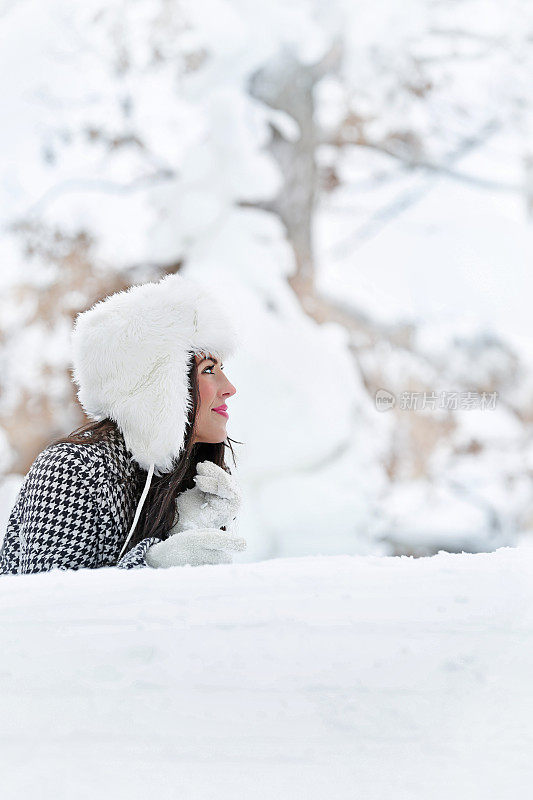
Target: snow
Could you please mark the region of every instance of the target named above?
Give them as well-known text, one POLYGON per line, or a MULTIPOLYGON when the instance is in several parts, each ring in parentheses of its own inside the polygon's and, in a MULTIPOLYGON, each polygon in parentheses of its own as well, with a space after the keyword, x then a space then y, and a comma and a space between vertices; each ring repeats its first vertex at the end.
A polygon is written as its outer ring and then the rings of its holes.
MULTIPOLYGON (((346 148, 338 166, 342 175, 346 169, 350 183, 340 187, 322 204, 317 237, 321 267, 320 288, 326 293, 340 298, 353 297, 357 307, 383 322, 406 321, 422 324, 431 321, 435 327, 476 323, 506 338, 511 335, 524 336, 530 332, 529 307, 519 299, 533 292, 533 278, 530 267, 533 234, 520 198, 448 178, 398 174, 396 179, 383 185, 376 181, 373 189, 362 193, 358 187, 366 168, 368 178, 373 170, 392 168, 390 157, 370 155, 362 148, 346 148), (392 219, 380 218, 378 209, 396 204, 397 210, 392 219), (414 201, 400 210, 410 192, 414 201)), ((516 142, 501 134, 477 154, 461 159, 455 166, 461 173, 474 176, 483 160, 494 163, 495 180, 502 153, 506 153, 506 169, 517 169, 516 142)))
POLYGON ((351 800, 356 797, 378 800, 481 800, 528 797, 532 779, 533 705, 530 686, 533 664, 532 548, 504 548, 486 554, 439 554, 429 558, 355 556, 341 555, 275 559, 263 562, 122 572, 116 568, 2 577, 0 583, 2 800, 38 796, 40 800, 101 797, 203 800, 248 797, 258 800, 351 800))

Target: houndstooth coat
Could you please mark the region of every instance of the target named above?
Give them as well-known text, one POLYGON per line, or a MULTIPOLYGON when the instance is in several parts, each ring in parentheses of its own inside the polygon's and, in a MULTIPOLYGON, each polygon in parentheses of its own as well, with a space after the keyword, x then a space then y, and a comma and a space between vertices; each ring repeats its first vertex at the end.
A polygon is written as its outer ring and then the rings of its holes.
POLYGON ((47 571, 57 568, 62 570, 116 566, 127 569, 148 566, 144 558, 149 546, 162 540, 154 537, 144 539, 117 561, 121 549, 133 520, 137 504, 147 475, 133 459, 120 430, 111 430, 106 439, 86 444, 62 443, 51 445, 38 455, 24 479, 9 518, 0 557, 0 574, 17 574, 47 571))

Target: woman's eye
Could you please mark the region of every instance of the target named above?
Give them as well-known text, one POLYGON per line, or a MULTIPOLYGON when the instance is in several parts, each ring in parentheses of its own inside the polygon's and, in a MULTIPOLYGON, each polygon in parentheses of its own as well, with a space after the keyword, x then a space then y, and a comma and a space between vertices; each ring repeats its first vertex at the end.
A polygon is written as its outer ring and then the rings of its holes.
MULTIPOLYGON (((203 370, 203 374, 205 374, 207 370, 214 370, 214 365, 211 365, 203 370)), ((222 367, 219 368, 223 371, 224 368, 222 367)))

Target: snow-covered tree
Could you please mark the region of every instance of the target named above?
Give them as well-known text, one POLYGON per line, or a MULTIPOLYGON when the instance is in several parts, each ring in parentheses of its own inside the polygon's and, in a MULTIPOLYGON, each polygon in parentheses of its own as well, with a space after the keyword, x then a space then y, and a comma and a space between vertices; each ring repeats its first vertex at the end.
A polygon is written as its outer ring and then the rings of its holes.
POLYGON ((526 1, 465 0, 462 4, 415 0, 402 4, 344 0, 255 3, 250 0, 106 0, 88 0, 82 6, 58 0, 14 0, 0 6, 2 35, 3 161, 0 170, 0 257, 3 265, 0 329, 2 470, 24 473, 40 448, 82 421, 68 373, 68 334, 75 314, 109 292, 180 269, 211 283, 240 318, 247 340, 231 371, 236 395, 231 435, 247 444, 238 455, 249 501, 244 521, 250 542, 248 557, 307 552, 434 552, 437 547, 481 549, 508 542, 531 523, 533 500, 528 489, 533 394, 527 349, 484 309, 478 294, 487 281, 493 298, 510 291, 505 269, 518 276, 508 306, 530 285, 517 245, 500 272, 491 272, 480 254, 459 293, 471 319, 447 318, 465 254, 451 255, 450 291, 441 290, 438 244, 431 272, 420 241, 440 224, 453 242, 456 195, 492 198, 470 240, 477 248, 490 219, 505 238, 504 222, 523 214, 520 242, 530 241, 532 92, 530 80, 532 23, 526 1), (376 412, 375 393, 382 387, 392 392, 499 391, 494 411, 394 409, 389 415, 376 412), (419 209, 428 209, 425 222, 401 228, 400 246, 378 246, 419 209), (269 399, 269 414, 258 419, 256 398, 269 399), (449 198, 432 203, 436 187, 450 185, 449 198))

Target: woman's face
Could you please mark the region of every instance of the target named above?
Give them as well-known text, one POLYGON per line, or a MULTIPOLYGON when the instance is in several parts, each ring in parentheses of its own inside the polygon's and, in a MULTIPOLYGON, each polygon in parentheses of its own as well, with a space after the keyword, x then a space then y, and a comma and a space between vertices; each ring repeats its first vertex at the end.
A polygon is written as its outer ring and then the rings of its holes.
POLYGON ((227 437, 226 427, 229 409, 224 408, 229 397, 235 394, 236 390, 225 374, 220 364, 208 354, 195 355, 197 367, 200 398, 200 406, 197 413, 193 442, 220 443, 227 437), (219 413, 213 409, 221 407, 225 414, 219 413))

